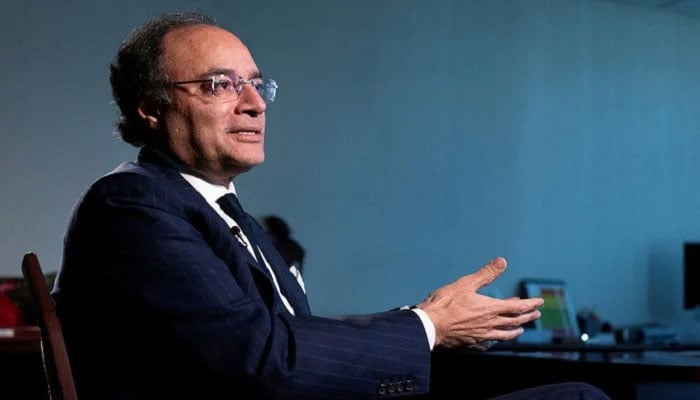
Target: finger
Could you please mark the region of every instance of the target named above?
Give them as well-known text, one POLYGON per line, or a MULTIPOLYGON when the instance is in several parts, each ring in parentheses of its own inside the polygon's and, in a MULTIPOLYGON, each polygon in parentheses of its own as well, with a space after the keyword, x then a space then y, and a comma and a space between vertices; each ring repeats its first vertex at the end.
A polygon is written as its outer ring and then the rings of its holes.
POLYGON ((487 332, 483 337, 478 340, 483 341, 489 341, 493 340, 500 341, 511 340, 516 338, 524 332, 524 328, 520 327, 515 328, 507 328, 493 329, 487 332))
POLYGON ((517 315, 526 313, 530 312, 539 308, 544 304, 544 299, 537 297, 533 298, 528 298, 524 299, 518 298, 501 299, 500 301, 503 311, 499 314, 508 314, 517 315))
POLYGON ((501 257, 497 257, 476 272, 470 275, 472 285, 474 290, 478 290, 482 287, 487 285, 494 281, 497 277, 501 275, 506 268, 507 264, 505 259, 501 257))
POLYGON ((495 340, 502 340, 502 341, 515 339, 519 336, 524 332, 524 328, 520 327, 517 328, 497 331, 495 340))
POLYGON ((544 302, 543 298, 537 297, 529 297, 525 298, 516 296, 512 296, 507 298, 503 298, 500 300, 504 300, 517 301, 527 299, 539 299, 539 302, 543 304, 544 302))
POLYGON ((517 315, 501 315, 497 318, 493 320, 494 325, 500 329, 511 329, 522 326, 535 320, 541 317, 541 312, 538 310, 534 310, 529 312, 517 315))

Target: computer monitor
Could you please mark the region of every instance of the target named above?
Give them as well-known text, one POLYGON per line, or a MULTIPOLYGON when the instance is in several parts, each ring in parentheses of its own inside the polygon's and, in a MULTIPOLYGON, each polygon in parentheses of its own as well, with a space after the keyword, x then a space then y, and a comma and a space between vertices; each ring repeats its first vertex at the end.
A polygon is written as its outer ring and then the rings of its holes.
POLYGON ((580 340, 580 330, 572 302, 564 281, 560 280, 540 279, 523 279, 520 283, 520 289, 522 297, 540 297, 544 299, 544 304, 540 309, 541 313, 541 317, 534 321, 534 329, 547 331, 551 331, 551 336, 555 342, 563 342, 576 341, 580 340))
POLYGON ((685 309, 691 309, 700 308, 700 242, 685 242, 683 254, 684 254, 683 278, 684 292, 683 296, 685 309))

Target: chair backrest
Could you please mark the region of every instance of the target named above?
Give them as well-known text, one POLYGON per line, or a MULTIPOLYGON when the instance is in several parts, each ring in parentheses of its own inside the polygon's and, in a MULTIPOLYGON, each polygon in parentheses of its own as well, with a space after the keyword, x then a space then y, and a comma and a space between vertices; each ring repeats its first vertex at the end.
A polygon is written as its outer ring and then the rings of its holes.
POLYGON ((55 307, 43 272, 36 254, 29 252, 24 255, 22 262, 22 272, 28 288, 34 314, 41 331, 42 339, 42 345, 41 350, 48 387, 49 400, 77 400, 77 394, 64 339, 61 325, 55 311, 55 307))

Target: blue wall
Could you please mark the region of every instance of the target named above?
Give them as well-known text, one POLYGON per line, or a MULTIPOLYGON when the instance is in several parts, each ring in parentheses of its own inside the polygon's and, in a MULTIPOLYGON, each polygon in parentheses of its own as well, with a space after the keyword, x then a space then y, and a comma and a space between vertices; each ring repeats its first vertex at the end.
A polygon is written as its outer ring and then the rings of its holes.
MULTIPOLYGON (((699 336, 700 326, 682 307, 682 242, 700 239, 700 186, 696 184, 700 150, 700 20, 594 0, 368 1, 264 1, 256 2, 196 2, 196 7, 209 12, 247 42, 265 74, 280 81, 279 100, 269 107, 266 163, 236 181, 243 203, 256 215, 275 213, 286 218, 308 253, 305 276, 313 310, 320 314, 369 312, 420 301, 433 289, 475 269, 498 254, 509 259, 509 268, 490 291, 511 295, 520 277, 560 278, 568 281, 577 308, 589 307, 616 324, 661 320, 676 325, 685 336, 699 336)), ((7 2, 0 18, 0 175, 5 186, 0 201, 0 274, 17 275, 22 253, 36 250, 49 271, 60 265, 62 235, 71 206, 87 184, 136 153, 113 134, 114 113, 106 70, 121 40, 138 24, 160 11, 194 7, 194 2, 164 0, 148 2, 7 2)))

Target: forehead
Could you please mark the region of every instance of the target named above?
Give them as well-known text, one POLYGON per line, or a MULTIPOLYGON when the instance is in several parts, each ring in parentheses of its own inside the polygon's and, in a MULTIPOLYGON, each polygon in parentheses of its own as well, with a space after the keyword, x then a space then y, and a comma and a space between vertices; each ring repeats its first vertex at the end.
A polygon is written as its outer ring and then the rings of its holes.
POLYGON ((163 69, 170 80, 183 80, 200 78, 209 71, 227 69, 233 70, 243 77, 248 77, 258 73, 258 69, 248 49, 241 40, 230 32, 221 28, 211 26, 200 25, 180 28, 170 32, 163 38, 163 69))

